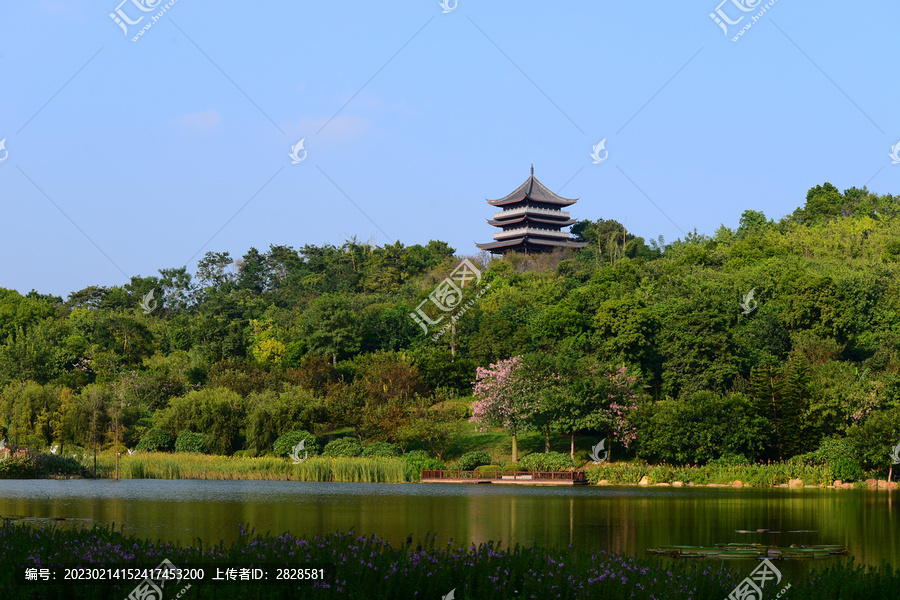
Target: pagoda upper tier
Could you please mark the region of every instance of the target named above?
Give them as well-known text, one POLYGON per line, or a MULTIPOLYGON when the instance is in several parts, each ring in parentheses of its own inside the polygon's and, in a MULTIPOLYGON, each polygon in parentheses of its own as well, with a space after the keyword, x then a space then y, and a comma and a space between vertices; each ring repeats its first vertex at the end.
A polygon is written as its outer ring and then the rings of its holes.
POLYGON ((514 191, 501 199, 487 201, 490 205, 501 208, 488 223, 502 230, 494 234, 495 242, 476 244, 478 248, 489 251, 493 254, 502 254, 513 251, 530 254, 551 251, 557 248, 571 248, 576 249, 586 247, 585 243, 572 241, 569 233, 561 230, 577 222, 567 212, 560 209, 575 204, 578 200, 565 198, 551 191, 534 177, 533 165, 530 177, 514 191))

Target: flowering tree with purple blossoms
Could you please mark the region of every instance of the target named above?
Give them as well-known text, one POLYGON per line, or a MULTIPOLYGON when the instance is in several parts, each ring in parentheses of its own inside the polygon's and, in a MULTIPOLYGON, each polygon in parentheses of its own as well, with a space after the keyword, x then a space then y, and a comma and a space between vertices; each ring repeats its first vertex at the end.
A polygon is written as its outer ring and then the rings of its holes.
POLYGON ((608 406, 603 413, 613 437, 627 448, 637 437, 637 427, 628 419, 638 407, 638 398, 635 389, 640 380, 636 377, 628 375, 624 365, 614 373, 607 373, 603 375, 608 379, 610 387, 607 392, 608 406))
POLYGON ((476 371, 476 380, 473 384, 475 401, 472 407, 473 415, 470 420, 478 424, 478 430, 483 431, 490 427, 503 427, 512 437, 512 462, 518 462, 517 434, 526 428, 533 409, 530 399, 529 384, 524 363, 521 355, 492 364, 487 368, 478 367, 476 371))
POLYGON ((628 374, 625 366, 611 372, 595 363, 584 368, 582 375, 572 377, 569 382, 570 395, 567 404, 568 411, 559 420, 564 433, 570 434, 572 441, 571 451, 574 457, 574 434, 579 431, 598 431, 628 449, 637 437, 637 429, 631 419, 638 405, 638 397, 637 390, 640 383, 640 378, 628 374))

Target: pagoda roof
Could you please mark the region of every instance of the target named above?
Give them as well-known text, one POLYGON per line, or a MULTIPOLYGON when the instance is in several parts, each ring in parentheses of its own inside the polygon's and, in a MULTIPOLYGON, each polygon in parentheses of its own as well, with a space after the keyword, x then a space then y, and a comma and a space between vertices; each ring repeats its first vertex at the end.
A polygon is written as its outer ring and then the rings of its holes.
POLYGON ((577 202, 577 199, 570 199, 560 196, 552 191, 534 177, 532 165, 531 175, 527 180, 512 192, 505 197, 495 200, 487 200, 489 204, 496 206, 500 206, 525 200, 530 199, 534 201, 565 206, 571 205, 577 202))
POLYGON ((516 238, 512 238, 508 240, 479 244, 475 243, 477 247, 484 250, 490 250, 507 247, 511 247, 519 245, 525 240, 525 236, 516 238))
POLYGON ((579 249, 585 247, 588 243, 558 240, 552 240, 530 236, 523 236, 512 239, 488 243, 476 244, 479 249, 486 250, 492 250, 506 248, 510 248, 525 244, 562 247, 568 248, 579 249))
POLYGON ((562 227, 566 227, 575 224, 577 221, 571 218, 562 220, 557 220, 537 218, 530 215, 522 215, 521 217, 505 220, 488 220, 488 224, 495 226, 502 226, 520 223, 525 221, 543 224, 547 224, 562 227))

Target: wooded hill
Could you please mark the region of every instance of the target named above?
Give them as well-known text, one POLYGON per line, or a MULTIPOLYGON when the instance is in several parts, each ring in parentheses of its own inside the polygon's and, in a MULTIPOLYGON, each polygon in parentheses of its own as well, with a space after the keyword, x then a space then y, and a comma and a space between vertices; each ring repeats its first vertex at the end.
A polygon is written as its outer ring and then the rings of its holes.
POLYGON ((469 257, 483 272, 478 287, 491 286, 455 324, 455 331, 436 340, 409 316, 460 261, 446 242, 378 247, 353 241, 336 246, 271 246, 266 253, 252 248, 236 261, 226 253, 208 252, 192 276, 184 267, 161 269, 158 276, 134 276, 124 287, 89 287, 62 298, 0 289, 0 436, 32 446, 110 444, 115 418, 129 448, 155 425, 175 435, 184 429, 206 433, 208 452, 267 452, 280 434, 299 429, 322 432, 350 426, 361 439, 409 444, 455 427, 467 416, 477 370, 518 356, 530 381, 556 381, 535 396, 521 427, 566 434, 633 435, 628 453, 654 460, 694 462, 732 455, 774 460, 813 450, 828 438, 871 439, 859 449, 869 466, 887 462, 886 450, 900 441, 900 218, 897 198, 852 188, 842 193, 829 183, 811 188, 802 207, 776 222, 755 210, 744 211, 736 231, 722 226, 711 237, 694 232, 673 243, 637 237, 612 220, 581 221, 572 233, 590 244, 575 255, 469 257), (610 406, 627 396, 636 408, 622 405, 617 426, 610 406), (146 315, 140 304, 153 289, 152 310, 146 315))

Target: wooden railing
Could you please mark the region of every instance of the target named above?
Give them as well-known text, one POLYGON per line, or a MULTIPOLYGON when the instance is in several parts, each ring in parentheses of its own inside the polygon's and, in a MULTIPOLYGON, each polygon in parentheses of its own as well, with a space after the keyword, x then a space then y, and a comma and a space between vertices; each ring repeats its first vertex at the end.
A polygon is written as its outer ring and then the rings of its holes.
POLYGON ((585 473, 581 471, 560 471, 552 472, 530 471, 516 471, 512 472, 494 471, 434 470, 423 470, 421 472, 421 479, 467 479, 490 480, 512 480, 516 481, 524 480, 555 481, 553 480, 580 482, 585 481, 585 473))

